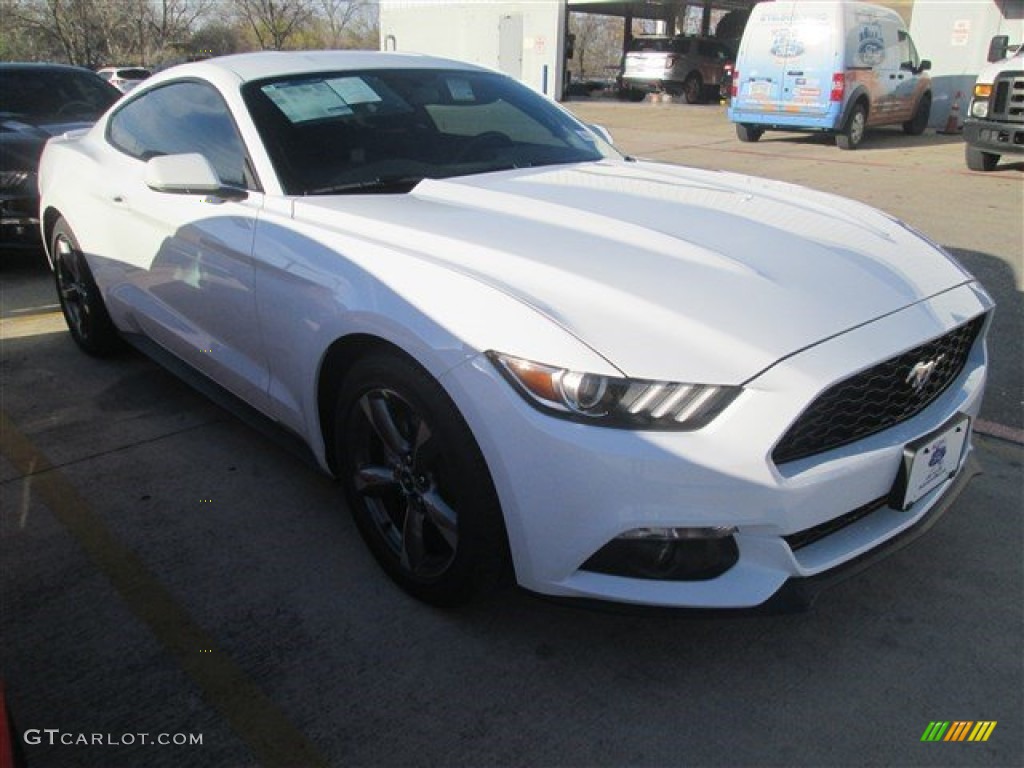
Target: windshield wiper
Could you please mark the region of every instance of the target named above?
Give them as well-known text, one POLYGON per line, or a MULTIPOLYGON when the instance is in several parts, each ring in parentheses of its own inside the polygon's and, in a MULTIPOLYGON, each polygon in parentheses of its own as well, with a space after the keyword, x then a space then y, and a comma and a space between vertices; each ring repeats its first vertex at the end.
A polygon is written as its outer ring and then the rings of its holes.
POLYGON ((398 176, 394 177, 382 177, 313 189, 305 192, 306 195, 318 195, 341 194, 357 192, 406 192, 410 191, 423 180, 423 176, 398 176))

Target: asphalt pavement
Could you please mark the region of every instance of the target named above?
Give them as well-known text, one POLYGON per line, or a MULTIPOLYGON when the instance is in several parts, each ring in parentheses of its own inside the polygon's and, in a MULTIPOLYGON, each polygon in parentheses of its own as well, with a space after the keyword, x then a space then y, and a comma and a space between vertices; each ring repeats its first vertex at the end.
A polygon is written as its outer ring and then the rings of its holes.
POLYGON ((745 617, 631 613, 554 604, 513 590, 463 612, 443 613, 419 604, 390 584, 364 548, 333 483, 138 354, 100 362, 80 354, 64 330, 41 255, 4 253, 0 271, 0 672, 28 767, 58 766, 860 766, 1018 766, 1024 763, 1024 523, 1024 448, 1021 444, 1022 163, 985 175, 965 171, 958 137, 877 132, 857 152, 843 153, 820 138, 778 134, 751 146, 737 143, 719 107, 590 102, 569 105, 585 119, 607 125, 625 151, 671 161, 782 178, 863 199, 899 216, 958 254, 1000 301, 992 340, 993 384, 975 444, 984 471, 930 533, 889 559, 824 593, 806 614, 745 617), (996 722, 985 742, 924 742, 921 737, 933 722, 996 722))

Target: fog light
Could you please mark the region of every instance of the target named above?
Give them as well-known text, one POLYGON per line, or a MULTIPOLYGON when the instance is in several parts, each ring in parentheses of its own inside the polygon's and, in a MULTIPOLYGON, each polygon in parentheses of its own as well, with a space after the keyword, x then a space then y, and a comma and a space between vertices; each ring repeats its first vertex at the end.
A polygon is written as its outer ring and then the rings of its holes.
POLYGON ((738 549, 733 535, 737 530, 733 527, 668 528, 650 527, 630 530, 608 543, 583 564, 582 570, 631 578, 674 581, 695 581, 713 579, 725 572, 738 561, 738 549))

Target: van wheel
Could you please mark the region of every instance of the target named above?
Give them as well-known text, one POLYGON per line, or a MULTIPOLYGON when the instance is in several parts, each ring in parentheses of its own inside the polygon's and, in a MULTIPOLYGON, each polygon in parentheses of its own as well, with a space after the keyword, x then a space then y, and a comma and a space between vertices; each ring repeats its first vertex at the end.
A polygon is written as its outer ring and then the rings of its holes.
POLYGON ((866 109, 862 103, 858 103, 854 108, 850 116, 844 129, 836 135, 836 143, 839 148, 845 150, 854 150, 859 146, 863 139, 866 127, 866 109))
POLYGON ((696 104, 702 101, 704 88, 702 78, 696 73, 692 73, 688 75, 683 84, 683 92, 685 99, 688 104, 696 104))
POLYGON ((912 118, 902 124, 903 129, 906 134, 915 136, 920 135, 924 132, 928 124, 932 100, 931 95, 926 93, 922 97, 912 118))
POLYGON ((1000 156, 996 154, 984 152, 969 146, 965 146, 965 157, 967 166, 970 170, 986 172, 994 170, 998 163, 1000 156))
POLYGON ((736 132, 738 139, 742 142, 746 142, 750 143, 758 141, 764 133, 763 129, 748 125, 742 124, 736 124, 736 132))

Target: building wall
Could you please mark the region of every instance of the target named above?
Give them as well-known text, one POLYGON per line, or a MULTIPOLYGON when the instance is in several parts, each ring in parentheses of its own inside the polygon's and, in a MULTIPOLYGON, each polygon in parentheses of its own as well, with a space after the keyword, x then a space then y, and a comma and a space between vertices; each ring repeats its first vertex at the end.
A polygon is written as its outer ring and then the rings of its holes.
POLYGON ((527 0, 523 2, 498 2, 490 0, 380 0, 381 45, 383 49, 431 54, 461 60, 504 72, 540 92, 559 99, 565 63, 563 57, 566 28, 566 0, 527 0))

